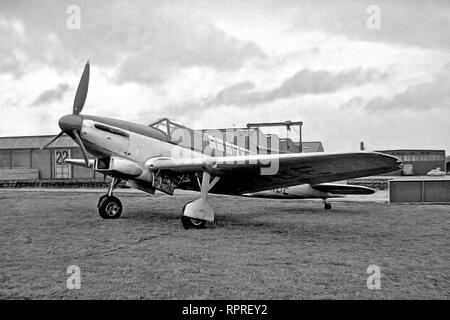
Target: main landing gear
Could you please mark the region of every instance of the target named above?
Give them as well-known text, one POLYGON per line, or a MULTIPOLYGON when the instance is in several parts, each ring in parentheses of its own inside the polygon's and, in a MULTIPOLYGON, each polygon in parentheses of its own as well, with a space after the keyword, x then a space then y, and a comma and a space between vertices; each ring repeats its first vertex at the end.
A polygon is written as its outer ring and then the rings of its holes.
POLYGON ((332 209, 332 206, 330 202, 326 201, 326 199, 323 200, 324 204, 324 208, 325 210, 329 210, 332 209))
POLYGON ((207 198, 207 194, 220 178, 216 176, 211 182, 211 175, 207 172, 203 172, 202 177, 201 184, 198 176, 197 178, 200 189, 200 198, 194 201, 188 203, 183 207, 181 221, 184 228, 187 229, 191 228, 198 229, 204 228, 206 221, 214 221, 214 211, 212 207, 207 198))
POLYGON ((113 196, 113 190, 117 185, 120 180, 116 178, 112 178, 110 186, 106 195, 101 196, 98 203, 98 211, 100 216, 104 219, 115 219, 119 218, 122 212, 123 207, 121 202, 117 197, 113 196))

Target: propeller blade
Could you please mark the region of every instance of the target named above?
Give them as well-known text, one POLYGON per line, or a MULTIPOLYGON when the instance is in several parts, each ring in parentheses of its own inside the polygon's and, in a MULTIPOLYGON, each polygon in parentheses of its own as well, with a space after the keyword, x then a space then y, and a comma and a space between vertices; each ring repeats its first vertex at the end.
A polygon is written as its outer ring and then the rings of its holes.
POLYGON ((74 115, 78 115, 82 110, 84 106, 88 91, 89 81, 90 67, 89 60, 86 64, 82 75, 77 89, 74 101, 73 109, 73 113, 74 115))
POLYGON ((87 152, 83 143, 76 129, 75 129, 72 131, 78 144, 80 145, 82 152, 84 160, 85 160, 86 166, 89 166, 89 161, 88 157, 87 152))
POLYGON ((45 146, 41 147, 41 150, 44 150, 45 149, 59 138, 65 133, 62 130, 58 135, 54 137, 51 141, 46 144, 45 146))

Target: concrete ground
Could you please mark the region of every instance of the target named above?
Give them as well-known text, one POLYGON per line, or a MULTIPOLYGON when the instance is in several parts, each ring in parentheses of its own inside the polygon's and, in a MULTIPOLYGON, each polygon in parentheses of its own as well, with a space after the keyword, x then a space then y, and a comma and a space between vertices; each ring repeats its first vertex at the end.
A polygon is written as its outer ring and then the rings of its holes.
POLYGON ((389 205, 381 192, 360 202, 345 200, 335 201, 331 211, 324 211, 320 200, 269 200, 219 196, 212 196, 211 201, 216 210, 216 221, 203 230, 183 230, 179 218, 182 205, 195 198, 195 194, 182 192, 176 198, 160 194, 153 197, 130 190, 119 190, 115 193, 122 201, 125 207, 122 217, 116 220, 101 220, 96 211, 97 198, 105 191, 72 189, 58 190, 0 190, 0 299, 264 299, 450 299, 449 268, 450 255, 449 244, 450 210, 448 205, 389 205), (66 288, 67 267, 75 264, 81 269, 81 290, 70 290, 66 288), (381 287, 378 291, 367 288, 367 268, 371 265, 378 265, 381 271, 381 287))

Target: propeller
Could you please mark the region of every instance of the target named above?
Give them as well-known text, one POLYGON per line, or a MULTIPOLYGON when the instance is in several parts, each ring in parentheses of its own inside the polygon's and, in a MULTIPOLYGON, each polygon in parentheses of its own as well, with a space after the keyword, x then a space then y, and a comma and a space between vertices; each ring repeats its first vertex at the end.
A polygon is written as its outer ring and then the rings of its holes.
POLYGON ((87 61, 81 78, 77 89, 74 101, 73 108, 73 113, 74 115, 78 115, 82 110, 84 106, 88 91, 89 81, 90 70, 90 66, 89 61, 87 61))
POLYGON ((89 166, 89 161, 86 149, 80 137, 80 133, 82 124, 82 120, 81 116, 78 116, 83 109, 86 99, 88 91, 90 70, 90 65, 88 60, 83 71, 76 93, 73 105, 73 111, 71 115, 66 115, 59 119, 59 125, 62 129, 60 133, 56 136, 49 142, 45 146, 41 147, 41 151, 47 148, 65 133, 73 136, 75 141, 79 144, 85 161, 87 166, 89 166))
POLYGON ((88 157, 87 152, 83 143, 81 139, 77 130, 75 129, 71 132, 74 134, 76 142, 80 145, 82 151, 83 157, 85 161, 87 166, 89 166, 89 161, 88 157))
POLYGON ((44 150, 45 149, 59 138, 65 133, 62 130, 58 135, 54 137, 51 141, 46 144, 45 146, 41 147, 41 150, 44 150))

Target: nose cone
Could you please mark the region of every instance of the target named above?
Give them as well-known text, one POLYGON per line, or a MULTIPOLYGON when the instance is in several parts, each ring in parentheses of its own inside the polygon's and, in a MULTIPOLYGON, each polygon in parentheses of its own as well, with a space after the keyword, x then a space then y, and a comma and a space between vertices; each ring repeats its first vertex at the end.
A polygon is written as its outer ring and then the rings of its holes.
POLYGON ((69 114, 64 116, 59 119, 59 125, 62 131, 66 132, 70 132, 74 129, 78 129, 76 130, 81 131, 82 125, 82 117, 78 115, 69 114))

